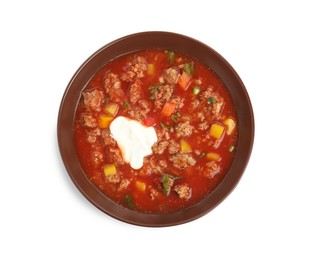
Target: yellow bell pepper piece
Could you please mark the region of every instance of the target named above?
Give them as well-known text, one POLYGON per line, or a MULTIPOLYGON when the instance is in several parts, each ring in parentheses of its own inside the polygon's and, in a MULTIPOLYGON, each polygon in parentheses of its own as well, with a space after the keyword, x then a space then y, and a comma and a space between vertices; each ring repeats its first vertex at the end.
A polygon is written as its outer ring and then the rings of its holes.
POLYGON ((212 137, 217 138, 215 139, 220 139, 222 136, 224 132, 225 128, 225 127, 219 124, 213 123, 215 124, 212 124, 209 131, 209 135, 212 137))
POLYGON ((105 177, 111 176, 116 174, 117 172, 116 166, 113 164, 107 164, 105 165, 104 166, 104 173, 105 177))
POLYGON ((219 161, 221 157, 218 153, 210 152, 208 153, 207 154, 207 158, 212 161, 219 161))
POLYGON ((114 118, 112 116, 100 115, 99 121, 98 124, 99 128, 108 128, 111 122, 111 120, 112 122, 114 118))
POLYGON ((148 69, 147 67, 148 75, 153 75, 154 73, 155 68, 154 64, 148 64, 148 69))
POLYGON ((135 182, 135 186, 141 191, 145 191, 146 189, 146 183, 141 181, 136 180, 138 181, 135 182))
POLYGON ((183 153, 187 153, 192 152, 192 149, 189 143, 183 139, 181 140, 180 141, 180 151, 183 153))

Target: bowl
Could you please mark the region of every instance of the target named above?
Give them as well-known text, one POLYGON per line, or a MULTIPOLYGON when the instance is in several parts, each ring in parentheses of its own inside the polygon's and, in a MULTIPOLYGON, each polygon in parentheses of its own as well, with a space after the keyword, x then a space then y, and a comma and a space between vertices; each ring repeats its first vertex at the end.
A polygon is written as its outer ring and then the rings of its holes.
POLYGON ((116 40, 102 47, 88 58, 78 69, 70 81, 66 89, 60 105, 57 129, 59 149, 65 167, 71 179, 79 190, 92 204, 105 213, 121 221, 136 225, 154 227, 171 226, 186 223, 196 219, 208 213, 223 201, 234 189, 242 176, 247 165, 252 151, 254 136, 254 119, 252 106, 246 88, 238 75, 229 63, 217 52, 202 42, 184 35, 168 32, 151 31, 138 33, 126 36, 116 40), (110 61, 120 56, 143 49, 156 49, 173 50, 187 55, 199 60, 203 64, 211 68, 220 78, 224 83, 232 98, 237 111, 238 127, 238 142, 236 152, 232 163, 225 176, 218 186, 207 196, 199 202, 187 208, 175 212, 165 213, 144 213, 131 210, 120 205, 107 197, 88 179, 81 166, 75 149, 73 127, 75 112, 83 89, 93 76, 110 61))

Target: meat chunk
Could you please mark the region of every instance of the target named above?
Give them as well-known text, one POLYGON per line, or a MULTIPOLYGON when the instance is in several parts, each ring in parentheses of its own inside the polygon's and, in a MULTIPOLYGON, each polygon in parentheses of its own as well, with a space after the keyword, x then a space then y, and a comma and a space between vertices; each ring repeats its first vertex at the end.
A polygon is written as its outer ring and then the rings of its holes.
POLYGON ((201 99, 205 101, 208 104, 210 111, 215 118, 218 119, 221 117, 223 108, 224 106, 224 99, 216 92, 214 92, 212 87, 209 87, 208 89, 204 91, 201 95, 201 99))
POLYGON ((134 56, 130 63, 129 61, 124 69, 125 69, 125 73, 122 74, 121 79, 121 80, 129 82, 134 80, 137 78, 141 78, 144 76, 144 72, 146 71, 148 66, 145 58, 140 56, 134 56))
POLYGON ((153 188, 151 188, 150 191, 150 197, 153 201, 159 194, 158 190, 157 190, 153 188))
POLYGON ((141 121, 145 119, 146 118, 148 113, 149 113, 150 109, 149 103, 145 100, 139 100, 136 105, 133 105, 133 108, 127 111, 128 115, 134 119, 141 120, 141 121))
POLYGON ((137 80, 131 84, 129 88, 129 92, 130 100, 131 103, 135 103, 140 99, 142 92, 141 88, 142 82, 139 80, 137 80))
POLYGON ((168 140, 170 139, 170 135, 168 129, 162 128, 160 129, 156 129, 157 138, 159 141, 162 140, 168 140))
POLYGON ((176 153, 176 154, 170 157, 169 160, 172 161, 174 167, 178 168, 179 169, 184 169, 190 166, 192 166, 196 164, 196 160, 192 157, 192 155, 185 153, 176 153))
POLYGON ((183 107, 184 105, 184 98, 183 98, 176 96, 175 97, 173 96, 170 101, 170 102, 175 104, 176 106, 176 108, 177 110, 183 107))
POLYGON ((103 83, 104 87, 106 93, 110 93, 112 90, 121 88, 121 82, 117 74, 110 72, 105 76, 104 81, 103 83))
POLYGON ((126 189, 130 183, 130 180, 128 179, 122 179, 118 187, 118 191, 120 191, 126 189))
POLYGON ((103 161, 104 160, 104 156, 102 152, 98 150, 94 150, 93 152, 92 150, 91 159, 92 163, 96 166, 100 165, 103 161))
POLYGON ((109 147, 107 150, 107 159, 109 163, 117 164, 121 164, 123 165, 125 163, 123 159, 122 155, 119 148, 117 147, 109 147))
POLYGON ((115 173, 117 174, 110 175, 105 177, 105 179, 107 182, 115 184, 120 182, 121 178, 119 173, 115 173))
POLYGON ((210 126, 208 122, 206 121, 204 122, 203 122, 198 125, 198 129, 201 131, 207 130, 209 127, 210 126))
POLYGON ((157 109, 159 109, 163 108, 164 104, 171 99, 174 88, 174 86, 172 85, 162 85, 160 86, 159 86, 158 90, 155 94, 154 97, 155 101, 155 105, 157 109))
POLYGON ((212 178, 217 174, 220 172, 220 166, 216 163, 218 162, 212 161, 211 161, 206 164, 206 171, 205 175, 210 178, 212 178))
POLYGON ((83 126, 89 128, 93 128, 97 127, 98 123, 96 119, 97 118, 94 118, 91 114, 87 113, 82 113, 80 119, 83 126))
POLYGON ((100 129, 98 128, 94 129, 93 129, 87 132, 87 142, 93 144, 91 143, 95 143, 97 139, 98 135, 99 137, 101 133, 100 134, 100 129))
POLYGON ((180 71, 176 68, 172 67, 172 68, 165 69, 162 75, 164 82, 171 85, 176 85, 180 77, 180 71))
POLYGON ((160 141, 154 144, 152 148, 153 152, 159 154, 163 154, 163 153, 169 144, 170 143, 166 140, 162 141, 160 141))
POLYGON ((172 155, 178 152, 180 148, 180 144, 172 140, 171 140, 168 146, 168 150, 169 154, 173 154, 172 155))
POLYGON ((123 103, 126 99, 125 93, 121 87, 121 82, 117 74, 111 73, 111 72, 107 74, 106 75, 103 83, 105 91, 108 95, 109 96, 111 101, 118 103, 123 103))
POLYGON ((183 136, 189 136, 191 135, 193 130, 194 130, 194 128, 190 123, 189 121, 184 121, 186 122, 182 122, 177 125, 175 129, 178 137, 183 136))
POLYGON ((106 129, 102 131, 101 134, 104 145, 109 146, 116 146, 117 144, 115 140, 110 133, 109 130, 106 129))
POLYGON ((183 183, 185 184, 179 184, 174 187, 174 191, 178 194, 179 198, 187 200, 191 198, 192 194, 192 190, 187 183, 183 183))
POLYGON ((104 92, 100 90, 96 89, 95 89, 91 91, 86 91, 82 93, 82 95, 84 99, 84 103, 87 109, 96 111, 100 111, 103 105, 104 101, 104 92))

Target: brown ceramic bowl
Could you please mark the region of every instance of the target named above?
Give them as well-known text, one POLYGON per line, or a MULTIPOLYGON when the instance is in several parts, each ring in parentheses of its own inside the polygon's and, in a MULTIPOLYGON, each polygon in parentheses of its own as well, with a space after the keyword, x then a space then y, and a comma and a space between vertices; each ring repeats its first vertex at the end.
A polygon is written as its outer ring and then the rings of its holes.
POLYGON ((240 179, 245 169, 249 159, 253 145, 254 133, 254 121, 253 112, 249 97, 244 85, 232 66, 220 55, 215 51, 206 45, 196 40, 186 36, 167 32, 144 32, 131 35, 121 38, 106 45, 97 51, 84 62, 74 75, 66 89, 60 107, 58 119, 58 140, 60 152, 65 166, 73 182, 84 196, 92 203, 102 211, 115 218, 128 223, 144 226, 152 226, 156 227, 176 225, 188 222, 198 218, 209 212, 226 198, 235 187, 240 179), (132 52, 144 49, 152 49, 168 49, 186 54, 195 58, 215 71, 225 84, 231 94, 237 110, 238 121, 238 144, 234 160, 230 168, 222 181, 212 193, 198 203, 188 208, 176 212, 160 214, 155 214, 141 213, 130 210, 114 202, 97 189, 86 176, 80 165, 75 148, 73 134, 73 122, 76 108, 82 91, 88 82, 94 75, 98 71, 109 62, 119 56, 132 52))

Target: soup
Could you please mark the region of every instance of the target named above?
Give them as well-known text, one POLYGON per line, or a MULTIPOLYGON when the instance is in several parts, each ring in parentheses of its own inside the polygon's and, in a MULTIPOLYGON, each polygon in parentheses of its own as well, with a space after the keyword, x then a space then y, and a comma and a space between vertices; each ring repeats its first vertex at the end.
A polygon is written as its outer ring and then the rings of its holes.
POLYGON ((132 210, 148 213, 173 212, 190 206, 200 201, 214 190, 224 177, 232 162, 236 150, 237 136, 237 117, 233 102, 223 83, 216 73, 189 56, 168 50, 143 50, 119 57, 109 63, 96 73, 84 89, 77 107, 74 124, 75 145, 81 166, 90 181, 110 199, 132 210))

